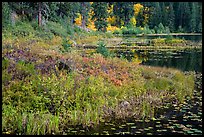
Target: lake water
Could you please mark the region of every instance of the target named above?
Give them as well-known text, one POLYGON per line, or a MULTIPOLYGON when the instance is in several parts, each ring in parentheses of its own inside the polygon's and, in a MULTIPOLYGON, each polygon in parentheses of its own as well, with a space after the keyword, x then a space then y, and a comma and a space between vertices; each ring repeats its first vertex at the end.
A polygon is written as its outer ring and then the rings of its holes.
MULTIPOLYGON (((160 66, 162 67, 175 68, 179 69, 183 71, 193 71, 202 72, 202 51, 200 50, 185 50, 183 51, 172 51, 170 52, 166 51, 154 52, 156 51, 149 52, 147 53, 148 58, 147 60, 142 62, 143 65, 160 66)), ((140 56, 144 56, 144 51, 137 51, 137 54, 140 56)))
POLYGON ((191 71, 202 72, 202 50, 200 49, 194 49, 192 50, 184 50, 172 51, 148 50, 135 50, 134 52, 130 50, 126 50, 116 51, 118 57, 122 57, 121 56, 126 58, 130 61, 135 56, 137 56, 139 60, 143 61, 142 62, 141 65, 157 66, 171 68, 175 68, 179 69, 183 71, 191 71))

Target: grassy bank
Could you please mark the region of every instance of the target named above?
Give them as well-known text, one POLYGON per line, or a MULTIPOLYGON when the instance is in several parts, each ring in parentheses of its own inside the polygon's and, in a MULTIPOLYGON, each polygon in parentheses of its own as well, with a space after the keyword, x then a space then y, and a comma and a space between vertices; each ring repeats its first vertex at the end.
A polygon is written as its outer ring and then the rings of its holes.
POLYGON ((177 70, 171 69, 167 69, 156 67, 147 67, 138 65, 138 62, 130 62, 116 58, 106 58, 99 54, 87 56, 82 52, 78 52, 74 49, 64 53, 60 51, 60 47, 48 45, 44 47, 40 44, 28 44, 25 46, 19 40, 19 44, 15 43, 10 45, 3 44, 2 61, 2 97, 3 95, 2 106, 2 131, 5 132, 19 134, 54 134, 61 133, 66 126, 73 125, 94 126, 101 121, 108 120, 113 117, 117 119, 123 119, 127 117, 133 117, 137 119, 146 119, 153 118, 155 108, 164 105, 166 101, 178 100, 173 103, 181 103, 186 96, 191 96, 194 86, 193 74, 186 75, 177 70))
POLYGON ((97 54, 86 54, 85 51, 79 51, 70 46, 74 40, 83 43, 86 37, 90 37, 97 36, 96 42, 100 38, 112 37, 108 34, 102 34, 95 32, 87 34, 85 32, 77 33, 77 31, 72 34, 65 37, 57 31, 47 28, 47 33, 53 37, 47 37, 47 35, 42 33, 42 36, 37 35, 40 30, 29 31, 34 27, 24 24, 25 28, 21 27, 22 24, 13 30, 3 31, 2 52, 2 132, 10 134, 61 134, 63 130, 72 125, 81 125, 85 127, 92 127, 103 121, 107 121, 113 118, 118 119, 123 119, 130 117, 137 119, 150 119, 154 118, 154 114, 155 109, 163 105, 168 101, 175 103, 181 103, 186 96, 191 96, 194 88, 194 78, 193 73, 185 74, 179 70, 155 67, 147 67, 139 65, 139 60, 129 62, 125 59, 121 59, 109 56, 108 51, 102 47, 97 54))

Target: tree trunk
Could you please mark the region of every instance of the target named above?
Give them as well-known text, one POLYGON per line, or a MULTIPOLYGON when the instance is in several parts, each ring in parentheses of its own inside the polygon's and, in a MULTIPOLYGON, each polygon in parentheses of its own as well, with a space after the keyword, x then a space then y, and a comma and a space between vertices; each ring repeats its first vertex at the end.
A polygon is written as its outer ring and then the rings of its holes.
POLYGON ((82 17, 82 28, 85 28, 86 27, 86 23, 85 10, 86 7, 85 2, 82 2, 82 15, 81 13, 82 17))
POLYGON ((86 23, 85 18, 86 17, 82 16, 82 28, 85 28, 86 27, 86 23))
POLYGON ((42 6, 41 8, 42 4, 40 1, 38 4, 38 25, 39 27, 42 26, 42 12, 41 14, 42 6))
POLYGON ((16 21, 17 15, 15 11, 12 11, 11 16, 11 22, 12 26, 14 26, 16 21))

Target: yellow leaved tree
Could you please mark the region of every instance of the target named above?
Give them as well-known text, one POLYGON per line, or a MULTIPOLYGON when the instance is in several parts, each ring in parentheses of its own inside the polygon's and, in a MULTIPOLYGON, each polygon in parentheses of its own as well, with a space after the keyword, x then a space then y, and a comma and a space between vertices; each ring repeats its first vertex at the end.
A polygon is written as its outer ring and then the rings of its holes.
POLYGON ((83 25, 82 24, 82 17, 80 13, 77 13, 77 17, 78 16, 75 20, 75 24, 79 26, 83 25))

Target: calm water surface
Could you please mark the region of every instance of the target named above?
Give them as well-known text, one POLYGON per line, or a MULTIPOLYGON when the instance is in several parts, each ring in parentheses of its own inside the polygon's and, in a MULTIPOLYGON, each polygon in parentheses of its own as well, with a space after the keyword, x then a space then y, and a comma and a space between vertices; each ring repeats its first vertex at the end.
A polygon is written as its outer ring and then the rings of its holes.
POLYGON ((183 71, 191 71, 202 72, 202 51, 200 50, 190 50, 172 51, 149 51, 139 50, 141 51, 136 51, 136 54, 140 57, 138 58, 144 61, 142 63, 143 65, 158 66, 170 68, 175 68, 179 69, 183 71))

